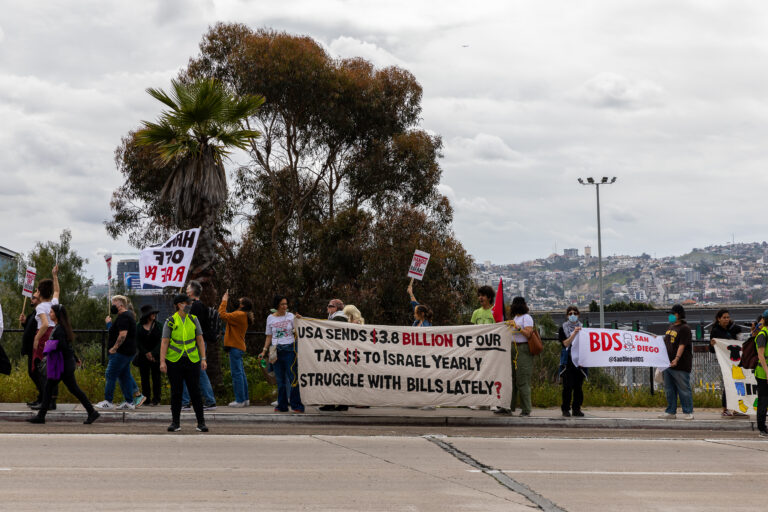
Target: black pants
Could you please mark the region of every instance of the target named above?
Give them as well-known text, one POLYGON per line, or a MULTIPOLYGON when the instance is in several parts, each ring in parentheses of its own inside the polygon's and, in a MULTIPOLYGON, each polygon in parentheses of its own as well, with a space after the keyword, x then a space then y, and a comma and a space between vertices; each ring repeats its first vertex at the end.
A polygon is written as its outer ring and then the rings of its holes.
MULTIPOLYGON (((30 354, 28 357, 28 375, 33 382, 38 392, 38 395, 36 399, 37 402, 42 402, 47 379, 41 367, 43 361, 39 359, 33 362, 33 358, 30 354)), ((58 381, 57 381, 51 392, 50 396, 52 401, 55 402, 58 394, 58 381)), ((46 403, 46 407, 50 406, 46 403)))
POLYGON ((139 365, 140 375, 142 394, 146 397, 149 402, 159 403, 161 399, 161 374, 159 366, 159 362, 153 362, 146 360, 139 365))
POLYGON ((58 383, 61 381, 67 388, 80 402, 89 414, 93 413, 94 409, 91 403, 83 391, 79 387, 76 381, 75 374, 75 364, 72 360, 71 362, 65 362, 65 366, 64 371, 60 380, 51 379, 47 379, 45 385, 43 399, 40 410, 38 412, 39 417, 45 418, 51 399, 53 391, 58 389, 58 383))
POLYGON ((178 425, 180 422, 180 415, 182 403, 183 389, 183 384, 186 383, 191 403, 195 412, 198 424, 205 424, 202 399, 199 388, 200 362, 192 363, 186 356, 182 356, 180 360, 174 363, 166 360, 167 372, 171 389, 171 403, 172 421, 178 425))
POLYGON ((562 375, 563 379, 562 404, 561 408, 564 412, 572 409, 575 412, 580 412, 583 402, 583 392, 582 388, 584 380, 584 376, 581 370, 574 366, 570 361, 562 375))
POLYGON ((766 414, 768 410, 768 380, 764 379, 756 378, 758 394, 756 419, 758 428, 761 431, 766 432, 766 414))

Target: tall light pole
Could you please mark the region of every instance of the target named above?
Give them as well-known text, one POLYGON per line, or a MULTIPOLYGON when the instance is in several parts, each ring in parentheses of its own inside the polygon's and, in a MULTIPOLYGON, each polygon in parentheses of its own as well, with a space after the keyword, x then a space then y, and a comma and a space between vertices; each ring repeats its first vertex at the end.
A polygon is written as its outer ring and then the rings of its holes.
POLYGON ((615 183, 617 178, 615 177, 609 178, 603 176, 599 182, 592 177, 588 177, 585 182, 582 178, 578 178, 578 182, 583 186, 594 185, 596 189, 597 205, 597 221, 598 243, 598 257, 599 279, 599 296, 600 300, 599 304, 600 318, 600 328, 605 328, 604 315, 604 303, 603 282, 602 261, 601 238, 600 200, 599 189, 600 185, 607 185, 615 183))

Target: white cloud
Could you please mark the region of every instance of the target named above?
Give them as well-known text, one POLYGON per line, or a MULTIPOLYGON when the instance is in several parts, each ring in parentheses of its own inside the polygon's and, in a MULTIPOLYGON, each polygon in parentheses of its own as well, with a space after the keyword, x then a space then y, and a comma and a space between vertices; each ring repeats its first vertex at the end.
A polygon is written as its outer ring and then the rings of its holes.
POLYGON ((661 104, 664 92, 660 86, 649 80, 632 81, 625 77, 615 73, 603 72, 595 76, 583 84, 574 96, 585 101, 593 106, 620 109, 638 109, 658 106, 661 104))

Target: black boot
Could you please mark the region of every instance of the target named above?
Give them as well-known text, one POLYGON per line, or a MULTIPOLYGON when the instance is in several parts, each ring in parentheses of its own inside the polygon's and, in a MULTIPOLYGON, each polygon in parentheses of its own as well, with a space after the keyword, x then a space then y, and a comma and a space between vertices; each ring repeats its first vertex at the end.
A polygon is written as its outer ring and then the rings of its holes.
POLYGON ((91 424, 97 419, 100 417, 100 413, 96 410, 92 410, 92 411, 88 413, 87 419, 84 422, 84 424, 91 424))

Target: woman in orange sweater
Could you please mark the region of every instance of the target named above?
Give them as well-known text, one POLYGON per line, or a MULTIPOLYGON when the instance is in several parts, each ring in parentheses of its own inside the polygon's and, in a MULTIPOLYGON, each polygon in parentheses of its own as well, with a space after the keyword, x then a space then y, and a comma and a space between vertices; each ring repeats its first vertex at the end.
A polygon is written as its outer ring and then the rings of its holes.
POLYGON ((218 309, 219 317, 227 323, 224 339, 224 349, 229 353, 230 367, 235 397, 235 401, 227 404, 231 407, 246 407, 250 404, 249 399, 247 378, 244 370, 243 357, 246 350, 245 336, 249 323, 254 321, 253 307, 251 299, 241 297, 238 306, 234 312, 227 312, 228 297, 228 291, 222 296, 222 301, 218 309))

